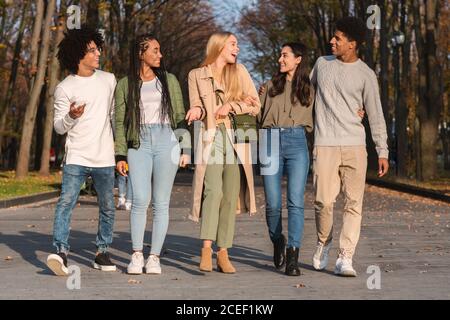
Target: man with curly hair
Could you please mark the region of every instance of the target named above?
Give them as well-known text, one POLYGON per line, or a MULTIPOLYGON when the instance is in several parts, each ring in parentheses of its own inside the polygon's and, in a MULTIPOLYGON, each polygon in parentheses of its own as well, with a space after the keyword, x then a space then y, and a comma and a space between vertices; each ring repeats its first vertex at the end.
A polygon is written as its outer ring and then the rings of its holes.
POLYGON ((317 271, 326 268, 333 234, 333 206, 342 186, 344 197, 344 210, 342 228, 340 233, 338 258, 336 262, 335 271, 337 275, 355 277, 356 273, 352 265, 352 259, 360 235, 362 210, 367 164, 367 158, 365 130, 359 114, 362 105, 368 117, 372 136, 378 155, 378 174, 381 178, 388 170, 388 154, 386 126, 381 105, 376 75, 358 56, 358 50, 365 38, 366 26, 362 20, 352 17, 347 17, 337 21, 334 35, 330 42, 333 55, 321 57, 317 60, 311 74, 311 82, 316 88, 315 115, 315 144, 313 154, 315 194, 315 213, 318 242, 313 259, 313 266, 317 271))
POLYGON ((91 176, 97 193, 99 206, 99 221, 96 241, 97 251, 93 265, 97 269, 104 271, 116 271, 116 266, 111 262, 107 249, 112 242, 115 213, 113 192, 114 184, 114 171, 115 163, 112 124, 113 102, 116 80, 113 74, 99 70, 99 61, 104 41, 100 32, 84 28, 69 30, 59 45, 58 58, 61 67, 68 70, 70 74, 57 86, 54 95, 54 129, 59 134, 67 134, 63 167, 62 192, 56 207, 54 220, 53 243, 56 249, 56 254, 50 254, 47 259, 47 266, 57 275, 63 276, 68 275, 67 256, 69 252, 69 236, 71 216, 80 192, 80 188, 85 181, 87 177, 91 176))

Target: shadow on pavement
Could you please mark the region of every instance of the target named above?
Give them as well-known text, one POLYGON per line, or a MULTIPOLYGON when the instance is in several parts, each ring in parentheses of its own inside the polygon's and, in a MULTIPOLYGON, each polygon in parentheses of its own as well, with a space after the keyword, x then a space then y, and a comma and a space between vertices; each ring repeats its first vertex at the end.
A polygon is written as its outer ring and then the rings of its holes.
MULTIPOLYGON (((198 270, 198 266, 200 258, 200 253, 202 244, 200 239, 187 236, 183 236, 168 234, 161 255, 161 264, 174 267, 193 275, 203 275, 204 273, 198 270)), ((37 273, 45 275, 53 275, 48 269, 45 262, 46 257, 42 258, 38 258, 38 253, 44 252, 49 254, 55 252, 52 243, 52 235, 29 231, 23 231, 19 234, 11 235, 0 234, 3 243, 11 249, 20 255, 22 259, 40 269, 37 273)), ((91 267, 96 251, 94 234, 76 230, 71 230, 69 242, 71 247, 68 259, 69 264, 76 264, 91 267)), ((237 245, 232 248, 229 251, 231 261, 250 266, 259 269, 277 272, 271 265, 272 257, 265 254, 258 249, 237 245)), ((115 232, 112 246, 110 251, 113 262, 117 263, 118 269, 125 273, 132 251, 131 238, 129 232, 115 232)), ((146 258, 150 251, 150 245, 145 245, 144 241, 144 254, 146 258)), ((146 232, 144 240, 151 240, 151 232, 146 232)), ((215 264, 215 255, 213 258, 215 264)))

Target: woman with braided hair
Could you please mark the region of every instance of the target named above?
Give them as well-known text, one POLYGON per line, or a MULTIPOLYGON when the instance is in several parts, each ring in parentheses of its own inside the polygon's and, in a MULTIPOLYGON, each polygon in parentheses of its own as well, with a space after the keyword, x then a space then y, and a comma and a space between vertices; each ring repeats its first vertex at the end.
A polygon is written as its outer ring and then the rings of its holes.
POLYGON ((180 146, 174 133, 175 129, 185 127, 185 113, 180 86, 175 76, 167 72, 163 63, 159 42, 154 36, 147 34, 137 37, 131 47, 129 74, 119 81, 116 89, 115 100, 116 139, 115 144, 116 168, 120 175, 127 175, 126 166, 129 165, 129 179, 132 191, 132 203, 130 219, 133 253, 127 269, 128 274, 142 274, 144 269, 143 243, 147 217, 147 209, 151 200, 153 212, 153 224, 151 248, 150 255, 145 266, 145 273, 160 274, 161 270, 159 256, 168 230, 170 196, 178 166, 184 167, 189 161, 189 155, 180 155, 180 146))

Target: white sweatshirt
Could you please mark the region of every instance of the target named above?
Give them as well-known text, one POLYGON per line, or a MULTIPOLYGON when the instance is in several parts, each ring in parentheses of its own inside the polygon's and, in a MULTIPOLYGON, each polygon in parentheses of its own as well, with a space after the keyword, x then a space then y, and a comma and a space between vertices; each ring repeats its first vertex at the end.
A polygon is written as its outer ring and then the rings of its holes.
POLYGON ((115 76, 111 73, 105 72, 97 69, 91 77, 83 77, 76 75, 69 75, 56 87, 54 95, 55 101, 54 125, 55 131, 59 134, 67 134, 65 150, 65 163, 79 165, 89 167, 102 167, 115 166, 114 149, 114 143, 112 127, 113 114, 114 110, 114 93, 116 82, 115 76), (79 118, 73 120, 69 115, 70 105, 73 100, 77 102, 76 106, 86 103, 83 115, 79 118))
POLYGON ((379 158, 388 158, 387 131, 379 94, 378 83, 375 73, 360 59, 352 63, 345 63, 339 60, 334 55, 319 57, 311 73, 311 82, 316 88, 315 113, 315 146, 366 146, 365 130, 361 120, 357 113, 358 109, 363 108, 367 114, 373 139, 379 158))

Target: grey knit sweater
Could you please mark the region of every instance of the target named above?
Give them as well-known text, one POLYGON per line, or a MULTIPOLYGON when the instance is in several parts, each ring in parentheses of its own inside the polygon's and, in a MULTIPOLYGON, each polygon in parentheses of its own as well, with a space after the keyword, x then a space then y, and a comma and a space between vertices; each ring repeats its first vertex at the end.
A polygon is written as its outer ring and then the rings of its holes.
POLYGON ((368 117, 373 140, 380 158, 388 158, 387 132, 380 99, 377 79, 375 73, 360 59, 352 63, 345 63, 339 60, 334 56, 323 56, 318 59, 311 73, 311 81, 316 88, 315 111, 315 146, 352 146, 365 145, 365 130, 357 111, 363 107, 368 117))

